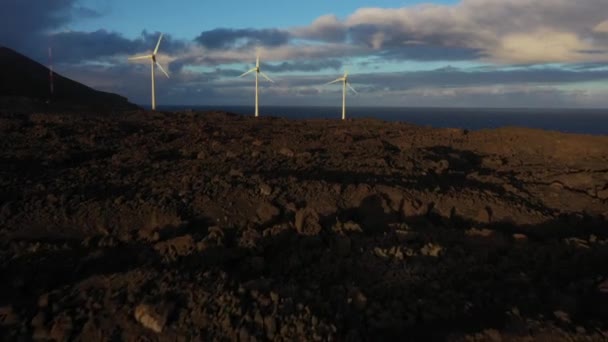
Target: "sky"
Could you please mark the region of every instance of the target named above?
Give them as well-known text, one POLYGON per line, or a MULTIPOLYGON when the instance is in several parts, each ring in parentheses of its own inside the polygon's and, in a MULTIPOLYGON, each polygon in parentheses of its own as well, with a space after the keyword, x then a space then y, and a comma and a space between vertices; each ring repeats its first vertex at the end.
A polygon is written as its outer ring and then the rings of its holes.
POLYGON ((537 107, 608 108, 608 0, 379 0, 373 1, 351 0, 262 1, 240 0, 207 1, 203 0, 147 1, 137 0, 4 0, 0 17, 0 44, 16 50, 46 65, 48 46, 52 47, 54 69, 61 74, 97 89, 121 94, 133 102, 147 106, 150 102, 150 69, 147 63, 128 61, 128 57, 151 53, 161 32, 165 35, 160 46, 158 60, 170 74, 170 79, 157 72, 156 83, 157 105, 253 105, 254 77, 237 77, 253 66, 258 53, 262 61, 262 68, 276 83, 260 81, 260 105, 341 106, 341 88, 339 84, 323 85, 348 71, 350 82, 359 94, 349 94, 348 101, 351 106, 450 107, 537 107))

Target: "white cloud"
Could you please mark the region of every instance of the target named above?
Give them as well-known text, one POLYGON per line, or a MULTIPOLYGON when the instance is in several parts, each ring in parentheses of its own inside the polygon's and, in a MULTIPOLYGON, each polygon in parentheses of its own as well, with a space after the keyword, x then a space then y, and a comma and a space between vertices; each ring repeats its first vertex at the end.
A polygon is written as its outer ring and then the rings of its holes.
POLYGON ((608 0, 464 0, 456 5, 422 5, 393 9, 369 8, 359 9, 343 22, 350 29, 354 39, 363 42, 376 49, 403 45, 412 40, 432 45, 469 48, 481 51, 490 60, 498 62, 513 63, 572 62, 599 60, 608 60, 608 54, 596 52, 608 48, 608 42, 596 34, 608 32, 608 22, 606 18, 608 11, 608 0))

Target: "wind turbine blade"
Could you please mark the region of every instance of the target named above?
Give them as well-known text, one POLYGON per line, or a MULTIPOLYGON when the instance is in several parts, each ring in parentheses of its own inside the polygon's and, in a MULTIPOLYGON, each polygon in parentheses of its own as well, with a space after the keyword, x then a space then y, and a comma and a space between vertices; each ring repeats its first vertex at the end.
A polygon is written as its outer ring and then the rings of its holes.
POLYGON ((259 56, 259 52, 256 56, 256 67, 257 67, 261 66, 259 64, 260 57, 259 56))
POLYGON ((358 94, 358 92, 350 85, 351 84, 347 82, 347 85, 351 91, 352 90, 355 94, 358 94))
POLYGON ((165 74, 168 79, 169 77, 169 75, 168 74, 161 65, 157 62, 155 63, 157 67, 158 66, 161 71, 165 74))
POLYGON ((260 72, 261 77, 262 76, 267 80, 273 83, 275 82, 267 76, 267 75, 262 72, 260 72))
POLYGON ((343 81, 345 79, 341 78, 339 78, 335 80, 324 84, 325 85, 327 85, 343 81))
POLYGON ((143 56, 139 56, 133 57, 128 58, 128 60, 139 60, 152 58, 152 55, 147 55, 143 56))
POLYGON ((161 41, 163 37, 163 33, 161 33, 155 48, 153 54, 156 55, 158 51, 160 44, 161 41))
POLYGON ((239 76, 239 77, 243 77, 246 76, 246 75, 256 71, 258 69, 254 68, 253 68, 239 76))

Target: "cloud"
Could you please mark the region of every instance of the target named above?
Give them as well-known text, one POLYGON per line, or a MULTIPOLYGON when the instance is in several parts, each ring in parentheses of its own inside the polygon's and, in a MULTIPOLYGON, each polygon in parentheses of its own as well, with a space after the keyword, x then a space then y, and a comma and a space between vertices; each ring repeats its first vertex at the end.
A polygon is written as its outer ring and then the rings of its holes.
POLYGON ((482 51, 476 49, 455 47, 438 46, 419 44, 408 44, 401 47, 390 48, 374 52, 373 53, 384 60, 393 61, 413 60, 416 61, 459 61, 476 60, 481 57, 482 51))
POLYGON ((434 70, 409 72, 354 74, 349 79, 355 84, 359 83, 389 90, 403 90, 433 87, 437 88, 472 87, 515 85, 537 86, 570 84, 584 82, 604 80, 608 79, 608 70, 597 70, 573 71, 556 68, 541 68, 535 69, 523 68, 511 70, 471 70, 448 67, 434 70))
POLYGON ((316 19, 311 25, 304 27, 294 28, 290 30, 292 35, 297 38, 329 42, 345 42, 347 35, 347 29, 345 25, 339 21, 335 15, 325 15, 316 19))
MULTIPOLYGON (((361 8, 342 20, 333 15, 320 16, 307 26, 276 28, 219 28, 202 32, 192 39, 184 40, 166 35, 161 46, 159 60, 171 72, 171 79, 158 78, 159 103, 250 103, 251 84, 236 78, 255 63, 256 50, 261 55, 264 71, 278 73, 275 86, 264 83, 264 103, 334 104, 340 88, 319 86, 336 78, 346 63, 369 64, 364 71, 390 61, 391 72, 352 74, 350 79, 361 94, 351 100, 356 104, 401 103, 421 105, 430 104, 509 104, 519 106, 531 103, 553 103, 577 105, 586 101, 602 102, 600 98, 606 92, 598 87, 592 92, 566 91, 562 89, 583 89, 581 83, 608 80, 608 69, 602 61, 608 60, 608 0, 464 0, 452 5, 421 5, 398 8, 361 8), (454 68, 399 72, 399 61, 436 62, 444 61, 460 66, 467 64, 461 61, 505 66, 466 69, 454 68), (558 67, 539 67, 543 63, 563 63, 558 67)), ((149 102, 149 66, 126 62, 126 55, 142 54, 153 50, 159 33, 143 31, 139 37, 126 37, 119 33, 101 29, 89 32, 68 31, 71 22, 101 16, 99 12, 80 5, 79 0, 5 0, 0 11, 0 44, 7 45, 41 61, 46 61, 46 47, 52 44, 57 70, 99 89, 121 93, 140 103, 149 102)), ((421 63, 411 63, 406 67, 420 67, 421 63)))
POLYGON ((352 42, 376 49, 384 49, 405 46, 413 42, 428 45, 469 49, 480 52, 489 60, 506 63, 535 63, 584 61, 601 59, 608 60, 608 54, 589 54, 588 51, 605 50, 608 37, 601 37, 597 33, 603 33, 607 26, 605 22, 608 9, 608 2, 604 0, 582 0, 578 1, 562 0, 464 0, 454 5, 422 5, 393 9, 371 8, 359 9, 343 22, 349 30, 349 35, 352 42))
POLYGON ((218 28, 213 30, 203 32, 197 37, 194 40, 204 47, 210 49, 223 49, 245 47, 249 47, 258 45, 265 46, 280 46, 288 43, 290 36, 287 31, 276 29, 250 29, 252 28, 242 29, 218 28))
MULTIPOLYGON (((595 81, 608 78, 608 70, 568 71, 555 68, 540 68, 536 70, 524 68, 508 71, 497 69, 462 69, 449 67, 432 70, 413 72, 351 74, 350 79, 359 94, 348 98, 351 105, 398 106, 444 106, 451 107, 466 106, 489 107, 571 107, 608 105, 608 97, 605 91, 598 89, 594 91, 572 89, 562 86, 579 82, 595 81)), ((157 101, 162 104, 251 105, 253 100, 253 79, 238 79, 243 70, 227 68, 217 68, 209 71, 195 72, 186 69, 168 79, 157 77, 157 101)), ((65 76, 76 79, 97 89, 125 94, 135 103, 150 104, 149 66, 145 65, 122 65, 74 65, 57 70, 65 76)), ((261 82, 261 96, 263 105, 300 105, 339 106, 341 100, 340 85, 322 85, 334 79, 339 75, 285 75, 281 77, 273 77, 277 83, 261 82)))
POLYGON ((596 25, 593 29, 594 32, 601 33, 608 33, 608 20, 605 20, 596 25))
POLYGON ((314 61, 297 60, 293 62, 283 62, 279 64, 272 64, 262 63, 262 69, 271 72, 291 72, 295 71, 308 72, 316 72, 329 69, 332 70, 337 70, 341 68, 343 64, 340 60, 334 59, 324 59, 320 60, 314 61))
MULTIPOLYGON (((335 60, 339 59, 343 60, 350 56, 356 56, 365 53, 366 49, 348 44, 326 43, 301 43, 297 44, 290 44, 275 46, 265 46, 234 49, 233 48, 225 49, 206 48, 201 46, 190 46, 187 50, 180 53, 172 62, 174 70, 181 70, 185 66, 216 66, 220 64, 242 63, 255 64, 256 54, 259 54, 263 63, 273 62, 288 63, 284 68, 288 68, 291 64, 297 69, 296 63, 304 63, 301 61, 309 61, 303 64, 309 64, 308 68, 312 71, 318 67, 311 67, 311 64, 318 64, 320 60, 335 60)), ((335 64, 327 65, 327 67, 331 67, 335 64)))
POLYGON ((85 17, 94 17, 99 15, 99 13, 89 8, 78 5, 76 0, 54 0, 50 1, 28 0, 3 0, 0 12, 0 21, 2 28, 0 31, 0 45, 3 45, 26 52, 30 52, 34 50, 46 50, 46 43, 43 49, 36 44, 45 41, 44 34, 56 29, 59 29, 76 18, 85 17))
MULTIPOLYGON (((121 34, 104 30, 98 30, 91 32, 69 31, 56 33, 48 35, 48 42, 53 48, 54 59, 58 62, 63 63, 78 63, 93 60, 102 61, 107 57, 151 52, 154 48, 158 40, 160 33, 156 32, 152 33, 145 31, 138 37, 134 39, 125 38, 121 34)), ((164 35, 159 51, 163 54, 174 54, 186 49, 186 44, 181 41, 173 39, 170 35, 164 35)))

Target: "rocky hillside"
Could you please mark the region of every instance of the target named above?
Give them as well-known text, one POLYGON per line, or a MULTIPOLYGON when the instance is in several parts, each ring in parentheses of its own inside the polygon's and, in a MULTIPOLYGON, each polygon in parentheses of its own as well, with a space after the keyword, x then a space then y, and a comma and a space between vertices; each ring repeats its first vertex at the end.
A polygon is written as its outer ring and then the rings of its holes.
POLYGON ((372 120, 335 121, 331 120, 293 121, 283 119, 243 117, 221 113, 158 113, 140 112, 111 117, 42 114, 1 116, 0 127, 0 277, 0 333, 4 340, 39 338, 94 340, 145 338, 149 340, 385 340, 402 339, 472 341, 529 340, 607 340, 608 332, 608 137, 596 137, 514 128, 470 132, 457 129, 436 129, 372 120))
POLYGON ((9 48, 0 46, 0 94, 0 108, 20 111, 33 107, 59 109, 97 110, 102 109, 136 109, 137 107, 129 102, 126 98, 119 95, 95 90, 82 84, 64 77, 59 74, 54 73, 54 93, 50 93, 48 68, 9 48))

